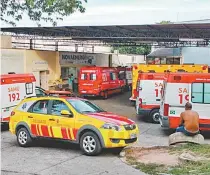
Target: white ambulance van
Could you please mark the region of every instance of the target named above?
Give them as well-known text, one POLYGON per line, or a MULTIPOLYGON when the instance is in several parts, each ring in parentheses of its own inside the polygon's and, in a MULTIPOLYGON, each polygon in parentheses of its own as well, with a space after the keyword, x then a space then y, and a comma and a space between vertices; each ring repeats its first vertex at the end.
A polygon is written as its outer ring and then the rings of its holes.
POLYGON ((170 73, 164 81, 163 88, 164 93, 161 99, 160 112, 160 123, 162 128, 169 129, 174 129, 178 127, 180 123, 180 114, 185 110, 184 105, 189 101, 192 105, 192 109, 198 113, 200 118, 200 130, 210 130, 210 73, 170 73))
POLYGON ((155 123, 159 123, 159 111, 161 99, 162 90, 163 86, 163 81, 166 73, 139 73, 137 85, 137 89, 138 95, 136 101, 136 112, 138 117, 141 117, 147 121, 155 123))
POLYGON ((0 79, 1 83, 0 85, 1 91, 1 123, 8 123, 10 118, 10 115, 12 111, 17 105, 20 101, 27 97, 36 96, 35 89, 35 82, 36 80, 33 74, 7 74, 5 75, 0 75, 0 79))

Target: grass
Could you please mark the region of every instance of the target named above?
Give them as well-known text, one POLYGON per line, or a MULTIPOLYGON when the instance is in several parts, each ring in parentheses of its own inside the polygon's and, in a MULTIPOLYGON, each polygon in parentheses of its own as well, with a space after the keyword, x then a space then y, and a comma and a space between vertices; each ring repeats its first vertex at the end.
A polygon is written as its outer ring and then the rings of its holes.
POLYGON ((202 156, 204 156, 208 158, 210 158, 210 145, 206 144, 205 145, 191 144, 185 144, 187 145, 183 145, 178 147, 172 147, 169 149, 171 153, 182 153, 184 151, 192 151, 192 152, 202 156))
MULTIPOLYGON (((194 162, 186 162, 174 167, 168 167, 164 165, 150 164, 145 164, 138 162, 134 157, 133 159, 132 154, 130 154, 130 155, 127 159, 128 163, 134 166, 135 168, 140 170, 150 175, 158 175, 162 174, 179 175, 210 175, 210 161, 194 162)), ((204 145, 186 144, 188 145, 184 145, 177 147, 173 147, 169 148, 170 153, 173 154, 180 154, 186 151, 190 151, 196 154, 196 155, 203 156, 207 158, 210 158, 210 145, 204 145)), ((128 149, 128 153, 132 153, 132 151, 128 149)))

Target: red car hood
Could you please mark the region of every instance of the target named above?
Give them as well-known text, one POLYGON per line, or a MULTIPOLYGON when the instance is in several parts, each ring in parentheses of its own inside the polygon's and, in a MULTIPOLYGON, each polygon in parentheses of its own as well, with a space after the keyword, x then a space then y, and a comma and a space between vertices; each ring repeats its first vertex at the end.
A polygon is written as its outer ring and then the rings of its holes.
POLYGON ((120 116, 112 113, 106 112, 101 112, 99 113, 88 113, 87 115, 94 118, 101 120, 108 123, 111 123, 119 125, 134 124, 134 121, 131 120, 126 117, 120 116))

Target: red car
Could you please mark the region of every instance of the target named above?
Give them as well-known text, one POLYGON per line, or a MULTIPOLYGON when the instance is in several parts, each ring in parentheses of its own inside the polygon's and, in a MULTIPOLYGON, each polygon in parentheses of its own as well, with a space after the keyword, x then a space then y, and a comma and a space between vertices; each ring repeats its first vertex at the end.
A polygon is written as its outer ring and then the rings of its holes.
POLYGON ((83 96, 101 96, 105 99, 107 99, 109 94, 110 95, 116 93, 123 92, 126 84, 125 84, 124 80, 120 80, 119 78, 119 74, 117 68, 105 67, 96 67, 92 66, 94 67, 83 67, 80 69, 79 78, 79 94, 83 96))

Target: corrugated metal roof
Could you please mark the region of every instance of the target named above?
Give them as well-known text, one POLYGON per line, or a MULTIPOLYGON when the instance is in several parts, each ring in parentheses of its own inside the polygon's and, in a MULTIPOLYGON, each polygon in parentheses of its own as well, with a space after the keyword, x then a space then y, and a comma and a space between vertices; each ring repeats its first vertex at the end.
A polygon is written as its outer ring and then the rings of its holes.
POLYGON ((123 40, 130 41, 145 41, 145 40, 161 42, 162 41, 179 41, 180 38, 189 38, 210 39, 210 23, 195 23, 191 24, 166 24, 144 25, 122 25, 112 26, 114 25, 108 26, 81 26, 45 27, 23 27, 1 28, 1 32, 10 32, 18 35, 22 34, 27 35, 39 36, 56 37, 70 37, 76 40, 102 40, 106 42, 123 40))

